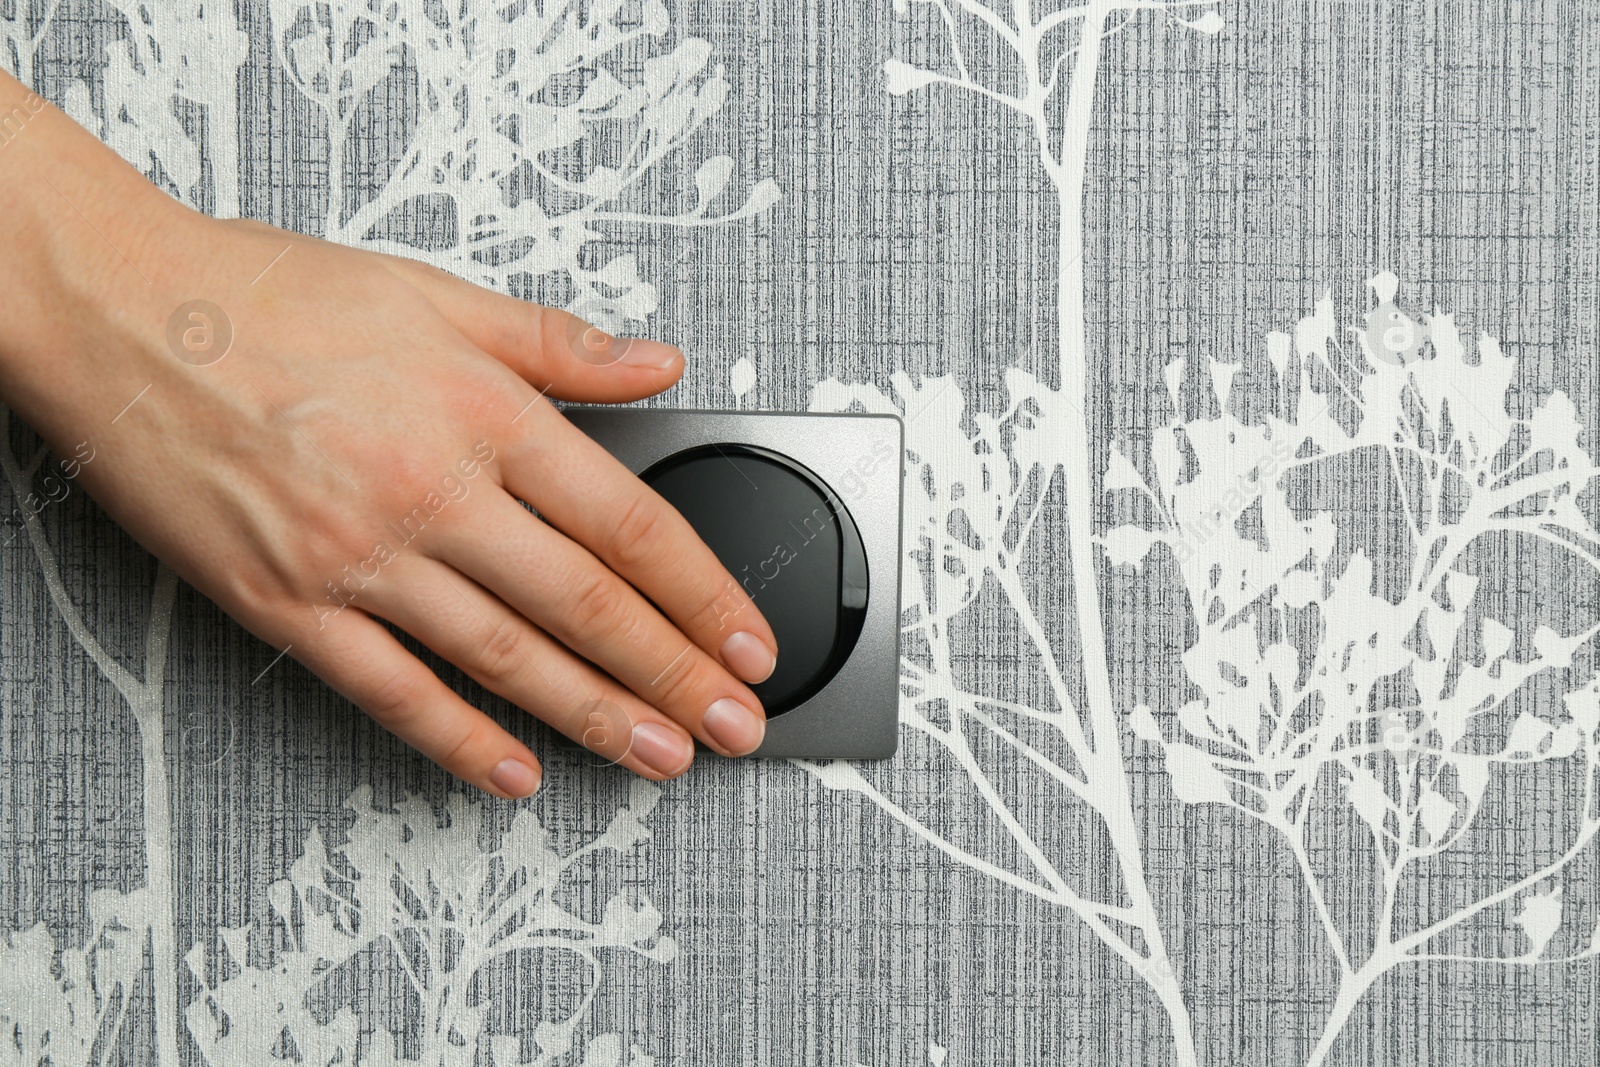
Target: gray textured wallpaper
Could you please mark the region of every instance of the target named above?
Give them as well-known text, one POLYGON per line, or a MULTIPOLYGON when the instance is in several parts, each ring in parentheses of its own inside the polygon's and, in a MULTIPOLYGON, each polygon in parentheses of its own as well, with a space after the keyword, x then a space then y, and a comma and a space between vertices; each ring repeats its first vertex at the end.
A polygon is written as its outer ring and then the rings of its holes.
POLYGON ((174 194, 205 209, 421 258, 487 285, 683 345, 691 367, 667 406, 897 411, 907 435, 901 754, 882 765, 700 762, 660 789, 569 747, 442 664, 443 676, 529 741, 547 765, 544 792, 521 804, 470 794, 161 568, 75 489, 40 509, 38 438, 12 420, 0 463, 9 486, 0 649, 0 1064, 426 1065, 1591 1064, 1600 1059, 1600 796, 1600 560, 1595 375, 1600 327, 1600 9, 1575 1, 824 0, 820 2, 289 0, 0 0, 7 65, 174 194))

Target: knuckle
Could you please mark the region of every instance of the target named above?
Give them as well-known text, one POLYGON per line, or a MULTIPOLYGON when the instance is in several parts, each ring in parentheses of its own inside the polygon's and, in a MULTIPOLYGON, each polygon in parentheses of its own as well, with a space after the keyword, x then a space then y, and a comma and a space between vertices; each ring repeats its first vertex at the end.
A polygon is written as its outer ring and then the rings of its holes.
POLYGON ((608 558, 619 570, 642 566, 653 558, 664 531, 663 503, 648 492, 636 494, 616 522, 607 540, 608 558))
POLYGON ((391 728, 401 727, 416 717, 423 682, 415 671, 402 669, 391 674, 370 693, 365 705, 367 711, 376 720, 391 728))
MULTIPOLYGON (((384 456, 384 481, 372 490, 376 501, 386 509, 386 514, 396 514, 396 527, 404 520, 425 521, 447 509, 445 504, 454 472, 454 457, 447 449, 430 445, 395 448, 384 456)), ((452 423, 463 419, 455 409, 459 402, 455 396, 441 391, 435 394, 441 407, 449 410, 452 423)))
POLYGON ((469 722, 458 736, 445 742, 434 759, 442 767, 455 773, 462 769, 461 764, 463 755, 472 749, 481 732, 481 724, 477 722, 469 722))
POLYGON ((486 681, 503 683, 515 677, 528 662, 528 634, 521 626, 505 625, 497 627, 486 625, 486 631, 473 663, 475 671, 486 681))
POLYGON ((627 601, 620 581, 608 573, 599 573, 578 582, 566 612, 568 635, 577 643, 583 645, 606 643, 624 628, 627 601))
POLYGON ((449 410, 456 418, 460 426, 473 428, 472 432, 487 442, 490 438, 498 451, 513 441, 520 441, 527 445, 537 444, 540 440, 538 421, 531 418, 520 418, 515 426, 506 427, 506 420, 516 415, 523 402, 520 397, 528 388, 528 383, 497 359, 454 371, 448 390, 449 410))
POLYGON ((666 666, 652 681, 650 693, 650 703, 660 708, 696 705, 693 696, 707 687, 709 666, 708 662, 692 648, 687 648, 666 666))

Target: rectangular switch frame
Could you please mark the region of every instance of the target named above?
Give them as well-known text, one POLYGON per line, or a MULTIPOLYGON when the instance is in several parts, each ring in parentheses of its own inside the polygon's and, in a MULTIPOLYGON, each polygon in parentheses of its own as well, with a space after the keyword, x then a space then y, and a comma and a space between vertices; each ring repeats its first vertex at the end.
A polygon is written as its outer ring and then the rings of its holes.
POLYGON ((855 648, 831 681, 805 703, 769 720, 764 742, 753 755, 761 757, 880 759, 894 755, 898 744, 901 537, 903 480, 903 426, 898 416, 871 414, 776 413, 595 407, 567 407, 566 417, 636 474, 685 449, 722 444, 747 444, 787 455, 813 472, 832 488, 857 525, 867 555, 869 587, 867 615, 855 648))

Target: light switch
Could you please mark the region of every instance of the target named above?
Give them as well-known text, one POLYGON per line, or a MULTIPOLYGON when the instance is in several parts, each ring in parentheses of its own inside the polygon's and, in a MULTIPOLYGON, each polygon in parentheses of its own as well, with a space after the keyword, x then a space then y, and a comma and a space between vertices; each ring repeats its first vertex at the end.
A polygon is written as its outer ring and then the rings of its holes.
POLYGON ((766 739, 754 755, 819 758, 886 758, 897 748, 902 430, 900 420, 890 415, 756 413, 583 407, 566 409, 563 414, 676 506, 750 596, 774 630, 779 650, 777 667, 769 680, 753 687, 769 714, 766 739))

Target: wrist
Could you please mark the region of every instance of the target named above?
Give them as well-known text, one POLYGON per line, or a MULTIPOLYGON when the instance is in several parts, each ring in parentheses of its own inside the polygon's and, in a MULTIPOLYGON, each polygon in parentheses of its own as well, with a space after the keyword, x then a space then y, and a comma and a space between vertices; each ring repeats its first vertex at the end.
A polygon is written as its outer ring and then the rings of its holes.
POLYGON ((50 439, 70 410, 96 393, 95 385, 145 373, 139 363, 152 354, 147 344, 121 342, 161 330, 159 308, 169 301, 163 280, 181 260, 176 253, 192 241, 187 235, 208 221, 161 191, 63 113, 8 75, 0 74, 0 236, 0 288, 7 314, 0 321, 0 397, 50 439))

